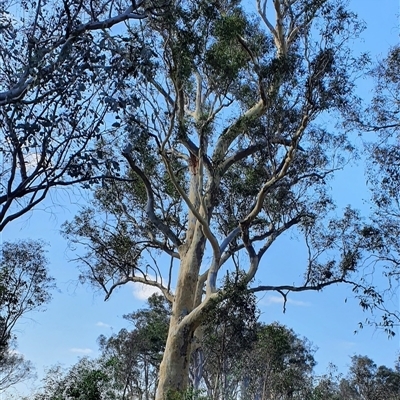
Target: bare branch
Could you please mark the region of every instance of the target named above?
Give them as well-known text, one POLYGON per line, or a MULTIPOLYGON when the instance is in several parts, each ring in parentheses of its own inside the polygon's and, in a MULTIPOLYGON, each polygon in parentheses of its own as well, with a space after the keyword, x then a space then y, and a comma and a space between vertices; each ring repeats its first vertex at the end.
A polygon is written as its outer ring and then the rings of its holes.
POLYGON ((123 279, 122 279, 118 282, 114 284, 108 289, 107 289, 106 293, 105 301, 107 301, 111 295, 114 290, 120 286, 124 285, 129 282, 137 283, 141 283, 158 288, 169 302, 172 303, 174 299, 174 295, 170 292, 168 288, 164 287, 160 282, 143 277, 127 277, 123 279))
POLYGON ((163 158, 167 168, 169 176, 174 185, 174 186, 181 196, 190 210, 202 226, 205 235, 209 241, 213 249, 214 257, 218 258, 220 257, 219 246, 218 242, 216 238, 213 233, 212 233, 208 223, 192 203, 187 195, 183 189, 176 180, 175 175, 167 156, 163 153, 163 158))
POLYGON ((254 220, 260 211, 266 195, 269 189, 277 182, 285 176, 287 171, 289 167, 293 161, 298 145, 300 139, 308 124, 308 116, 307 114, 303 116, 301 124, 296 133, 293 137, 292 142, 293 144, 287 152, 283 162, 280 168, 278 173, 274 175, 271 179, 266 182, 258 193, 255 205, 246 217, 241 222, 242 225, 247 226, 254 220))
POLYGON ((274 38, 277 37, 277 33, 275 29, 267 17, 267 6, 268 0, 263 0, 263 4, 261 7, 261 0, 257 0, 257 6, 258 12, 264 22, 272 34, 273 34, 274 38))
POLYGON ((320 283, 316 285, 304 286, 285 285, 277 286, 265 286, 261 285, 254 288, 250 288, 248 292, 253 293, 264 291, 283 291, 292 292, 315 291, 319 291, 328 286, 338 283, 344 283, 355 284, 343 278, 340 278, 329 281, 320 283))
POLYGON ((125 157, 133 171, 139 176, 146 188, 147 199, 146 212, 151 222, 163 233, 171 240, 174 245, 178 248, 183 244, 178 237, 164 224, 161 221, 155 214, 154 209, 154 196, 150 181, 148 179, 141 169, 136 165, 131 155, 131 154, 124 152, 121 154, 125 157))

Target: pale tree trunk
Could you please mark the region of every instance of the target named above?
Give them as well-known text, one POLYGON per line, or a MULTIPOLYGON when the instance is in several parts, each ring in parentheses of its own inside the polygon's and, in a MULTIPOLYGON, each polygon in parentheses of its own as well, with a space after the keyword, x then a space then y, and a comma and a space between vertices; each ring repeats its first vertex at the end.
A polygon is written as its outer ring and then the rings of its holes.
POLYGON ((157 388, 156 400, 163 400, 169 397, 174 398, 175 394, 184 392, 187 388, 188 384, 188 380, 190 359, 190 340, 193 334, 192 330, 190 326, 179 326, 178 328, 176 323, 171 323, 170 328, 170 332, 168 336, 165 350, 160 368, 158 390, 157 388))
MULTIPOLYGON (((172 313, 166 345, 159 371, 159 381, 155 400, 163 400, 169 397, 174 399, 179 393, 183 394, 187 389, 189 381, 189 370, 194 341, 193 337, 196 329, 201 323, 201 313, 198 309, 206 303, 201 304, 202 300, 202 294, 204 282, 200 282, 199 275, 205 250, 206 240, 204 232, 205 226, 209 221, 207 214, 205 202, 200 199, 203 188, 203 166, 199 159, 192 155, 189 163, 190 183, 188 196, 181 192, 189 208, 188 217, 188 225, 185 243, 179 247, 180 262, 178 278, 172 308, 172 313)), ((170 172, 170 177, 174 183, 174 175, 166 158, 166 165, 170 172)), ((180 186, 175 182, 176 188, 180 186)))
POLYGON ((196 222, 191 232, 190 245, 188 249, 181 249, 181 254, 184 255, 181 260, 177 285, 172 309, 172 313, 166 345, 159 373, 159 381, 157 391, 156 400, 163 400, 169 397, 173 398, 178 393, 182 393, 187 390, 189 378, 189 370, 192 347, 193 335, 200 322, 200 313, 192 313, 197 304, 197 298, 199 271, 204 253, 205 239, 200 224, 196 222))

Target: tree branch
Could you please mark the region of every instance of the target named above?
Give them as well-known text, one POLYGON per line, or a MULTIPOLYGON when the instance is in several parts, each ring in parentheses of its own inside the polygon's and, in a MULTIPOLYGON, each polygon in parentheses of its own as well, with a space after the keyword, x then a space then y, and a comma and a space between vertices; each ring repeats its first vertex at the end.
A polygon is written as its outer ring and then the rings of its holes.
POLYGON ((277 173, 263 185, 257 196, 256 202, 253 208, 246 217, 240 222, 244 226, 248 226, 256 217, 260 211, 262 207, 265 197, 268 191, 274 184, 285 176, 287 171, 293 160, 301 137, 308 124, 308 114, 303 116, 300 126, 297 131, 292 140, 292 145, 287 152, 285 157, 277 173))
MULTIPOLYGON (((65 52, 69 44, 84 33, 90 31, 108 29, 119 23, 132 19, 139 20, 147 18, 148 14, 146 11, 139 13, 133 12, 136 10, 142 5, 142 1, 137 4, 134 2, 124 12, 120 14, 101 21, 91 21, 87 23, 78 25, 75 29, 69 32, 68 36, 63 37, 54 43, 48 50, 44 51, 41 57, 42 59, 53 50, 62 46, 61 53, 65 52)), ((19 82, 11 89, 4 92, 0 92, 0 105, 4 105, 21 100, 30 87, 36 83, 36 76, 28 78, 30 68, 28 67, 19 80, 19 82)))
POLYGON ((290 285, 274 286, 260 286, 247 290, 251 293, 254 293, 264 291, 285 291, 292 292, 315 291, 319 291, 328 286, 337 283, 346 283, 354 285, 354 282, 348 281, 343 278, 339 278, 331 281, 321 283, 316 285, 308 286, 294 286, 290 285))
POLYGON ((111 295, 114 289, 129 282, 137 283, 141 283, 158 288, 163 294, 168 301, 168 302, 172 303, 174 300, 174 295, 167 289, 169 288, 164 287, 161 283, 154 280, 148 279, 144 277, 126 277, 126 278, 114 284, 109 289, 108 288, 106 293, 105 301, 107 301, 111 295))
POLYGON ((263 100, 261 99, 252 107, 236 120, 233 124, 226 128, 219 138, 216 144, 214 152, 212 158, 214 165, 218 165, 224 158, 227 151, 232 142, 241 134, 245 127, 247 121, 260 117, 264 113, 265 109, 265 105, 263 100))
POLYGON ((148 179, 141 169, 136 165, 132 157, 129 153, 124 151, 122 154, 125 157, 133 171, 139 176, 145 186, 147 198, 146 212, 151 222, 164 234, 171 240, 174 245, 178 248, 183 244, 178 237, 173 233, 171 229, 164 224, 156 215, 154 211, 154 196, 150 181, 148 179))
POLYGON ((162 154, 165 163, 168 171, 169 176, 174 186, 190 210, 202 226, 204 234, 209 241, 212 247, 215 259, 220 257, 219 246, 218 242, 211 230, 207 221, 203 217, 192 203, 189 198, 185 192, 176 180, 174 172, 173 172, 169 161, 166 155, 162 154))

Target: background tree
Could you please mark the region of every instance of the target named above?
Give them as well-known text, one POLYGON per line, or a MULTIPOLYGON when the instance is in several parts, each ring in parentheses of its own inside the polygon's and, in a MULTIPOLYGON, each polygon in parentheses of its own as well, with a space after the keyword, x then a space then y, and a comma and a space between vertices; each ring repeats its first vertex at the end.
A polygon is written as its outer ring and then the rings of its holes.
POLYGON ((378 367, 369 357, 356 355, 351 358, 351 363, 347 379, 342 381, 340 387, 343 398, 369 400, 397 399, 400 395, 400 376, 399 372, 385 366, 378 367))
MULTIPOLYGON (((379 308, 381 313, 376 316, 380 317, 369 321, 384 328, 389 334, 394 334, 393 326, 400 324, 400 315, 397 305, 396 292, 399 284, 400 248, 397 236, 400 226, 399 190, 400 186, 400 151, 398 146, 400 122, 398 117, 399 109, 400 80, 397 73, 400 67, 400 50, 398 46, 391 49, 386 57, 378 62, 372 70, 370 75, 375 79, 374 96, 368 109, 364 113, 362 118, 358 117, 358 127, 370 131, 370 136, 366 140, 366 150, 370 156, 367 162, 367 173, 369 186, 371 190, 371 210, 370 223, 363 229, 362 234, 367 244, 366 248, 372 256, 366 260, 386 276, 388 282, 387 289, 380 300, 379 308)), ((370 281, 365 281, 361 289, 372 292, 374 288, 370 281)))
MULTIPOLYGON (((400 392, 400 377, 398 363, 394 369, 386 366, 378 366, 366 356, 353 356, 348 374, 344 379, 332 364, 326 376, 315 376, 313 370, 316 364, 314 357, 315 350, 306 338, 301 338, 292 330, 278 323, 266 324, 256 322, 258 313, 252 295, 245 291, 238 293, 228 276, 224 286, 231 295, 221 302, 216 302, 203 324, 201 341, 196 337, 196 350, 192 353, 191 368, 191 385, 187 395, 191 398, 233 399, 238 398, 280 400, 298 399, 305 400, 369 400, 398 399, 400 392), (200 368, 198 360, 203 361, 200 368)), ((51 368, 43 381, 43 387, 28 397, 35 400, 106 399, 117 399, 126 400, 134 398, 152 400, 156 397, 156 387, 159 366, 165 346, 171 310, 162 296, 153 294, 149 299, 147 307, 127 316, 135 324, 132 330, 124 329, 110 337, 100 336, 99 340, 101 355, 93 361, 85 357, 65 371, 58 366, 51 368)))
POLYGON ((337 375, 337 367, 330 363, 327 373, 322 376, 316 377, 314 379, 314 384, 310 396, 309 395, 310 400, 321 400, 325 399, 330 400, 342 400, 341 394, 339 392, 339 387, 341 375, 337 375))
POLYGON ((389 399, 393 400, 400 395, 400 372, 397 367, 396 369, 389 368, 386 366, 379 366, 376 373, 377 390, 376 391, 376 398, 383 399, 389 399))
POLYGON ((12 386, 35 377, 34 369, 32 363, 24 358, 23 355, 17 353, 11 343, 8 347, 3 353, 0 362, 0 393, 4 391, 12 386))
POLYGON ((244 276, 238 272, 225 277, 223 286, 224 290, 224 298, 220 301, 216 300, 215 305, 207 313, 202 325, 196 332, 196 340, 198 344, 192 354, 191 382, 195 392, 204 387, 207 391, 207 399, 228 399, 238 397, 240 390, 240 383, 242 379, 244 361, 248 356, 248 352, 252 349, 257 338, 256 333, 256 327, 259 314, 255 295, 247 292, 244 282, 238 282, 244 276))
POLYGON ((163 296, 153 295, 148 300, 148 308, 123 316, 135 326, 132 330, 123 329, 118 333, 108 338, 100 336, 99 343, 102 354, 101 358, 105 364, 112 365, 113 380, 120 389, 121 399, 136 398, 140 400, 154 399, 158 378, 158 371, 165 345, 170 315, 170 310, 163 296))
POLYGON ((170 310, 163 296, 153 295, 148 300, 148 307, 137 311, 124 317, 133 324, 133 330, 123 329, 109 337, 102 336, 98 339, 101 355, 95 359, 83 358, 66 370, 57 365, 50 369, 42 381, 42 385, 36 393, 26 398, 37 400, 69 400, 73 399, 88 400, 111 400, 118 399, 122 400, 135 399, 145 400, 154 399, 158 374, 158 370, 166 340, 170 310))
POLYGON ((48 274, 47 263, 44 253, 44 244, 39 241, 28 240, 15 242, 3 242, 0 254, 0 391, 32 376, 32 367, 30 363, 24 360, 23 356, 15 352, 15 343, 16 337, 13 331, 15 324, 29 312, 43 309, 45 304, 51 300, 51 291, 54 287, 53 280, 48 274))
POLYGON ((242 393, 246 398, 259 399, 277 399, 281 400, 292 399, 302 399, 307 398, 313 383, 312 378, 313 369, 316 364, 314 357, 314 350, 307 339, 300 338, 290 329, 277 323, 267 325, 259 324, 257 328, 257 339, 254 343, 253 347, 246 356, 247 364, 242 373, 242 393))
POLYGON ((79 362, 72 366, 69 370, 65 371, 59 366, 51 368, 43 380, 44 386, 34 394, 24 398, 24 400, 30 399, 39 400, 100 400, 115 400, 118 392, 114 388, 111 381, 109 366, 103 364, 97 360, 90 360, 87 358, 82 358, 79 362))
MULTIPOLYGON (((339 121, 341 112, 350 112, 354 104, 352 75, 365 64, 366 58, 355 59, 347 46, 348 40, 357 36, 363 27, 341 1, 303 1, 277 2, 257 1, 258 18, 248 15, 237 1, 188 1, 171 2, 168 12, 143 22, 139 30, 131 26, 125 39, 147 49, 149 69, 126 75, 124 66, 116 65, 114 69, 126 79, 113 98, 127 99, 126 106, 118 108, 119 140, 104 144, 100 149, 110 159, 120 162, 121 176, 128 181, 114 181, 97 186, 91 205, 63 228, 71 242, 85 244, 89 252, 80 258, 83 278, 104 290, 107 299, 116 288, 128 282, 139 282, 158 287, 172 305, 169 333, 161 365, 157 395, 159 399, 187 388, 191 355, 194 348, 196 331, 215 301, 224 299, 224 291, 218 278, 238 260, 246 260, 244 282, 252 292, 274 290, 286 297, 290 291, 320 290, 333 283, 349 282, 360 258, 356 218, 350 209, 340 220, 330 220, 333 203, 329 197, 327 182, 332 173, 344 165, 353 150, 345 134, 337 127, 330 129, 317 118, 322 115, 334 115, 339 121), (265 266, 260 262, 273 243, 287 230, 305 237, 309 255, 300 280, 297 271, 290 284, 250 286, 257 271, 265 266), (132 87, 143 103, 138 109, 132 95, 132 87), (272 5, 277 20, 270 20, 266 9, 272 5)), ((119 55, 123 46, 116 40, 108 45, 119 55)))
POLYGON ((48 274, 47 265, 47 261, 44 254, 44 244, 40 241, 26 240, 28 241, 8 242, 3 242, 2 250, 0 253, 0 310, 1 322, 0 341, 2 349, 7 348, 9 341, 14 338, 12 331, 17 321, 28 312, 41 308, 51 300, 51 289, 54 287, 53 280, 48 274))
POLYGON ((399 377, 400 379, 399 371, 385 366, 377 366, 372 359, 367 356, 355 355, 351 357, 351 362, 348 373, 344 378, 331 372, 318 380, 318 384, 314 386, 311 398, 313 400, 325 399, 334 400, 368 400, 372 399, 376 400, 387 399, 394 400, 399 398, 400 394, 399 377))
POLYGON ((361 399, 370 399, 375 398, 375 393, 376 389, 374 380, 376 373, 377 366, 372 360, 365 356, 352 356, 352 363, 349 370, 349 383, 350 385, 361 399))

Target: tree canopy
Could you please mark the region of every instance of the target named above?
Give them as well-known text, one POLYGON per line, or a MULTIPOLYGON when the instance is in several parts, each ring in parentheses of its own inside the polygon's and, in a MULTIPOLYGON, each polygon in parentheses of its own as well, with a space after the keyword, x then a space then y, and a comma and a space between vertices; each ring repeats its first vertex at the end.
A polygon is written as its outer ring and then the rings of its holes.
POLYGON ((113 63, 124 64, 132 73, 146 63, 145 56, 133 42, 130 52, 131 59, 121 54, 110 53, 108 29, 125 21, 143 19, 164 8, 162 4, 156 5, 149 1, 69 1, 40 0, 36 2, 22 1, 0 1, 1 22, 0 31, 0 153, 2 160, 2 168, 0 174, 0 232, 10 222, 31 210, 43 200, 52 188, 80 184, 86 187, 104 175, 95 168, 100 164, 108 164, 112 161, 101 159, 96 151, 96 143, 104 133, 114 134, 115 128, 105 124, 105 117, 120 104, 115 96, 118 81, 105 61, 110 58, 113 63))
MULTIPOLYGON (((397 248, 391 230, 380 227, 387 222, 387 211, 396 201, 396 164, 385 165, 388 154, 396 162, 391 137, 372 152, 387 177, 380 183, 384 190, 375 196, 378 212, 371 224, 366 224, 354 209, 336 210, 329 182, 357 153, 348 130, 354 126, 387 132, 396 129, 396 100, 386 112, 382 104, 396 87, 396 48, 375 71, 379 90, 367 115, 377 115, 376 123, 362 119, 354 82, 370 61, 365 54, 355 55, 350 47, 365 28, 344 0, 255 0, 256 14, 251 13, 239 0, 120 1, 65 0, 61 3, 42 0, 36 3, 20 3, 24 13, 19 31, 5 13, 0 55, 3 80, 0 96, 3 165, 0 177, 0 229, 35 207, 53 187, 79 184, 91 191, 90 201, 74 219, 64 224, 62 233, 74 244, 83 245, 88 252, 79 255, 81 279, 104 291, 107 300, 118 287, 134 281, 157 287, 171 305, 169 327, 158 378, 157 400, 173 397, 188 388, 191 360, 205 337, 204 322, 211 313, 237 296, 252 310, 253 293, 275 290, 286 301, 290 292, 319 291, 335 283, 351 284, 364 309, 382 309, 384 326, 391 330, 394 315, 386 310, 382 295, 360 277, 366 269, 358 270, 367 253, 389 263, 388 276, 397 278, 397 248), (308 257, 289 281, 276 284, 255 281, 267 268, 282 270, 286 265, 267 265, 265 254, 288 232, 302 239, 308 257)), ((251 336, 253 330, 240 323, 234 326, 222 320, 214 338, 230 353, 220 329, 242 329, 251 336)), ((293 334, 288 346, 299 344, 293 334)), ((294 375, 302 377, 305 371, 291 371, 294 375)))

